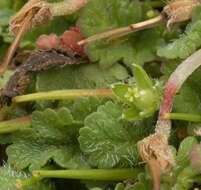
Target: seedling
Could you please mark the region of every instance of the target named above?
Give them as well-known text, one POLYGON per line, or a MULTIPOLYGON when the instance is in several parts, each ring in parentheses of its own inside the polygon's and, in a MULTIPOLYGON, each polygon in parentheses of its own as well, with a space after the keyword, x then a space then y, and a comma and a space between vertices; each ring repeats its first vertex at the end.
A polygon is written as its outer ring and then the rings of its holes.
POLYGON ((129 105, 129 108, 125 110, 122 116, 122 119, 124 119, 132 121, 140 120, 144 118, 146 118, 152 115, 159 108, 160 100, 160 94, 162 94, 162 88, 160 87, 160 83, 157 81, 152 81, 147 74, 143 69, 141 66, 134 64, 132 65, 133 69, 133 73, 135 77, 135 83, 131 84, 116 84, 112 85, 112 89, 115 95, 121 99, 124 102, 129 105))

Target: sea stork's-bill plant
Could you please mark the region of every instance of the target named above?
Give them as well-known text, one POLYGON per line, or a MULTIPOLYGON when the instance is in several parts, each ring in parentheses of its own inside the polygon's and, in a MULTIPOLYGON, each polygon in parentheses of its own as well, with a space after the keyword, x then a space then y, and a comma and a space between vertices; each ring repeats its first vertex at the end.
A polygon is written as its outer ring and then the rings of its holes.
MULTIPOLYGON (((12 98, 13 108, 6 108, 6 116, 8 120, 0 123, 1 144, 9 144, 6 151, 9 163, 15 166, 14 169, 21 170, 29 169, 37 177, 25 178, 18 177, 17 187, 23 188, 30 187, 44 178, 63 178, 95 180, 124 180, 129 178, 134 180, 134 185, 129 185, 129 181, 121 184, 114 190, 143 189, 152 189, 151 179, 136 179, 138 174, 145 171, 140 165, 141 159, 149 164, 153 180, 154 190, 175 189, 173 190, 197 188, 194 183, 200 184, 199 171, 193 167, 201 168, 200 162, 201 148, 195 137, 185 137, 182 143, 178 146, 180 139, 171 144, 180 147, 176 156, 176 150, 171 149, 168 142, 171 129, 170 119, 181 119, 187 121, 201 122, 200 91, 200 70, 187 81, 181 90, 180 88, 184 82, 201 64, 201 50, 191 54, 197 49, 201 47, 201 9, 200 2, 195 0, 170 2, 166 7, 157 10, 153 9, 152 3, 162 3, 158 1, 144 1, 140 3, 130 0, 69 0, 57 3, 48 3, 42 0, 30 0, 11 21, 10 30, 16 37, 4 63, 8 63, 26 31, 50 21, 56 16, 72 13, 84 6, 79 14, 76 26, 67 31, 60 37, 54 34, 41 36, 36 44, 46 56, 46 51, 58 53, 65 57, 70 52, 83 56, 88 56, 89 60, 100 64, 67 65, 63 68, 58 68, 37 74, 36 78, 27 94, 19 90, 21 96, 12 98), (176 36, 164 34, 166 29, 173 29, 171 26, 190 19, 184 32, 175 29, 176 36), (161 81, 171 72, 173 72, 163 90, 158 78, 163 74, 161 81), (157 77, 147 66, 155 63, 158 71, 162 67, 162 72, 158 72, 157 77), (172 59, 178 58, 183 59, 192 54, 176 68, 172 59), (121 38, 120 43, 116 43, 115 38, 134 31, 139 32, 121 38), (152 20, 147 14, 154 10, 158 13, 152 20), (174 108, 175 114, 170 114, 175 95, 180 89, 180 93, 175 97, 174 108), (161 107, 157 123, 153 114, 161 107), (41 169, 53 163, 54 168, 50 170, 41 169), (133 71, 133 78, 129 78, 128 70, 132 67, 133 71), (160 182, 160 172, 167 173, 171 171, 171 175, 163 174, 160 182), (133 60, 140 64, 131 66, 133 60), (139 65, 145 65, 147 73, 139 65), (164 67, 171 67, 170 71, 165 71, 164 67), (24 113, 15 113, 18 108, 24 113), (155 134, 150 135, 153 131, 156 122, 155 134), (148 74, 158 79, 152 80, 148 74), (111 89, 107 89, 110 84, 114 84, 111 89), (161 24, 156 28, 144 30, 161 24), (124 65, 116 64, 121 60, 124 65), (101 38, 113 36, 107 40, 101 38), (88 42, 87 46, 78 46, 88 42), (164 10, 158 17, 159 10, 164 10), (149 184, 146 188, 146 180, 149 184), (183 115, 178 113, 184 111, 183 115), (166 23, 167 28, 162 24, 166 23), (113 64, 113 67, 106 67, 113 64), (171 168, 175 163, 176 167, 171 168), (92 42, 98 39, 102 40, 92 42)), ((10 169, 1 169, 0 176, 10 169)), ((14 88, 3 88, 11 93, 14 88)), ((180 126, 174 125, 174 129, 180 130, 180 126)), ((0 74, 4 72, 5 67, 0 69, 0 74)), ((8 179, 3 177, 2 185, 8 179)), ((99 187, 99 181, 94 184, 99 187)))
POLYGON ((112 85, 112 89, 115 95, 121 99, 124 103, 128 105, 128 107, 124 112, 122 115, 122 118, 128 120, 134 121, 149 117, 149 116, 153 115, 156 110, 158 110, 161 98, 162 90, 161 85, 159 81, 150 79, 150 78, 142 67, 138 65, 134 64, 132 65, 133 69, 133 72, 135 79, 134 83, 128 84, 122 84, 124 83, 116 84, 112 85))

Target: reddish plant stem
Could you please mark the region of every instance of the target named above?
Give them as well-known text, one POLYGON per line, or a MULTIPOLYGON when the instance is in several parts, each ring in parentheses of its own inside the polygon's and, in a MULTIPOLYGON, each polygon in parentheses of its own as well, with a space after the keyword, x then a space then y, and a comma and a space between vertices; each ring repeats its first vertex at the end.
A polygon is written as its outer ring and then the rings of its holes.
POLYGON ((176 94, 178 92, 182 85, 185 81, 201 64, 201 48, 181 63, 171 75, 167 83, 166 83, 162 102, 158 119, 156 127, 156 133, 160 133, 164 134, 168 139, 169 136, 171 127, 171 123, 170 120, 165 119, 165 114, 171 112, 173 101, 176 94))

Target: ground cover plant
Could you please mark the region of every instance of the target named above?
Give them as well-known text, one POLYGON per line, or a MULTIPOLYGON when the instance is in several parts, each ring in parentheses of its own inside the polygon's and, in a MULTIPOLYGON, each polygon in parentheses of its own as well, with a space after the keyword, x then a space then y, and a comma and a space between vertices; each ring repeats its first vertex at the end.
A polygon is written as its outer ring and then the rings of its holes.
POLYGON ((166 2, 158 0, 49 0, 18 0, 0 0, 0 56, 1 60, 0 73, 0 180, 0 189, 5 190, 25 189, 30 190, 62 190, 66 189, 87 190, 170 190, 197 190, 201 188, 201 150, 200 146, 201 124, 201 84, 201 17, 201 3, 195 0, 166 2))

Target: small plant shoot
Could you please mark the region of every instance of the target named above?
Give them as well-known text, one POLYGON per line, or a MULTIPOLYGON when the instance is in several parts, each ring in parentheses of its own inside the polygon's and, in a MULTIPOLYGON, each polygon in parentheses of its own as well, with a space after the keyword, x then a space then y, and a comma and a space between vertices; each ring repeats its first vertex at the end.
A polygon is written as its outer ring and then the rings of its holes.
POLYGON ((150 78, 141 66, 134 64, 132 66, 133 70, 133 74, 135 79, 133 83, 129 84, 116 84, 112 85, 112 89, 115 95, 119 98, 126 104, 127 104, 129 108, 125 109, 121 117, 124 119, 132 121, 142 120, 141 119, 149 117, 155 113, 159 108, 161 98, 162 90, 161 85, 159 81, 155 81, 151 79, 150 78))

